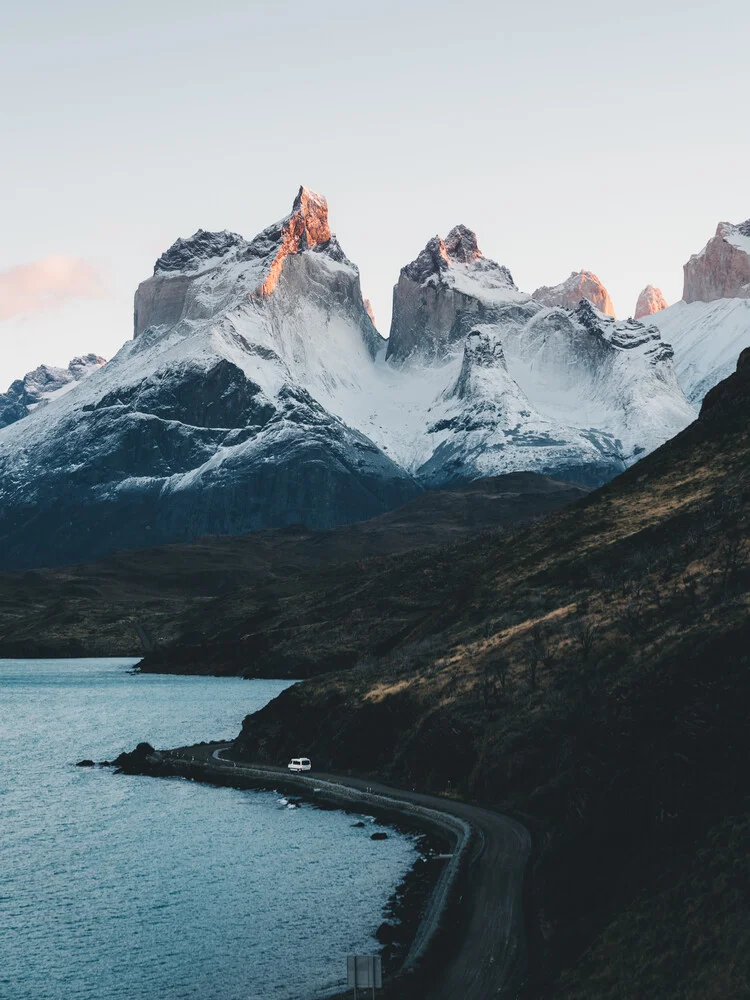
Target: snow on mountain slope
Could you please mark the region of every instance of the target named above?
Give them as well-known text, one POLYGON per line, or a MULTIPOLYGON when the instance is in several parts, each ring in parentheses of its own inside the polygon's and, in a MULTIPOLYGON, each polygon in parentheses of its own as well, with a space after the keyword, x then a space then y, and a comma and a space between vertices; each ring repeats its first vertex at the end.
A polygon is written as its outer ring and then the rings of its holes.
POLYGON ((5 394, 0 394, 0 427, 6 426, 26 416, 33 410, 68 392, 78 383, 106 363, 105 359, 95 354, 89 354, 73 358, 66 368, 45 365, 41 365, 26 374, 23 379, 15 380, 5 394))
POLYGON ((649 320, 673 347, 675 354, 675 369, 682 388, 692 404, 698 408, 707 392, 734 371, 737 358, 743 349, 750 346, 750 220, 738 225, 719 223, 715 234, 699 253, 692 255, 684 267, 684 287, 683 300, 652 315, 649 320))
POLYGON ((463 226, 456 226, 443 241, 438 235, 430 240, 415 260, 403 268, 394 291, 392 324, 386 355, 389 361, 401 362, 415 355, 428 360, 442 359, 449 355, 454 344, 463 340, 470 317, 481 321, 484 310, 509 302, 525 302, 529 297, 518 291, 509 270, 484 257, 478 248, 475 234, 463 226))
MULTIPOLYGON (((390 383, 389 406, 398 417, 378 426, 374 414, 368 419, 367 434, 430 487, 453 480, 524 470, 543 472, 592 484, 604 482, 687 425, 696 416, 679 388, 672 365, 672 353, 655 328, 632 321, 618 323, 582 300, 575 311, 547 307, 517 290, 507 269, 483 257, 472 232, 459 226, 443 241, 436 236, 402 273, 394 292, 394 317, 386 361, 375 364, 382 381, 390 383), (403 405, 411 385, 411 407, 403 405)), ((343 418, 361 427, 350 406, 339 400, 330 404, 343 418)))
POLYGON ((398 278, 390 340, 379 337, 362 298, 358 272, 329 230, 326 200, 302 187, 288 216, 249 240, 233 232, 199 232, 166 250, 135 294, 133 337, 106 366, 0 433, 0 551, 5 568, 84 560, 119 549, 297 523, 322 528, 374 516, 407 501, 423 487, 515 471, 541 472, 593 485, 604 482, 684 427, 695 415, 676 382, 670 349, 654 325, 616 322, 582 299, 572 309, 545 305, 517 289, 509 270, 483 256, 473 232, 458 225, 443 239, 436 236, 398 278))
POLYGON ((737 358, 744 348, 750 346, 750 298, 722 298, 707 302, 699 301, 689 302, 681 301, 650 317, 649 322, 658 327, 665 340, 672 344, 675 354, 675 370, 687 399, 698 408, 706 393, 735 370, 737 358))
POLYGON ((418 484, 359 431, 345 425, 310 394, 317 387, 357 386, 358 367, 369 364, 382 343, 363 306, 357 271, 329 232, 325 200, 302 188, 290 215, 249 242, 233 234, 199 234, 174 245, 157 263, 153 277, 139 286, 135 304, 135 336, 107 365, 69 393, 0 432, 0 533, 5 567, 17 567, 80 560, 118 549, 192 538, 204 533, 231 533, 301 522, 320 528, 369 517, 399 505, 419 492, 418 484))

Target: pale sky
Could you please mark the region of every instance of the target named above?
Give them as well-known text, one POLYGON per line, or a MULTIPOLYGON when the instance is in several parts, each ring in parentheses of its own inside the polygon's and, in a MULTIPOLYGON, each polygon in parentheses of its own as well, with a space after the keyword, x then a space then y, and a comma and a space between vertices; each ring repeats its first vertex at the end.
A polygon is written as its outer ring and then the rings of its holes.
POLYGON ((134 287, 152 272, 154 259, 176 239, 200 229, 233 229, 249 237, 288 212, 300 183, 328 196, 332 227, 349 257, 360 266, 363 291, 373 302, 378 328, 387 335, 393 283, 430 237, 462 222, 476 231, 483 252, 510 268, 520 289, 557 283, 579 268, 593 269, 608 287, 619 316, 632 315, 639 290, 649 282, 661 287, 670 303, 682 295, 682 263, 705 244, 720 220, 739 222, 750 216, 750 131, 748 127, 750 5, 744 0, 513 1, 347 2, 138 0, 117 4, 93 0, 5 0, 0 9, 0 221, 0 389, 40 362, 59 364, 89 350, 111 357, 131 332, 134 287))

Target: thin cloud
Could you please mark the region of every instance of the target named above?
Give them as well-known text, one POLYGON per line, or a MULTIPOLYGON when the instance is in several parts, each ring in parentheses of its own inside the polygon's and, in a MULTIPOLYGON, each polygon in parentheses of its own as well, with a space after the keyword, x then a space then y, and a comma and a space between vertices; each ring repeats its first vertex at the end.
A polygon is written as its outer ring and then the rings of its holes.
POLYGON ((50 256, 40 260, 15 266, 0 272, 0 322, 19 314, 33 313, 56 308, 75 298, 102 298, 107 292, 101 277, 92 266, 82 259, 68 256, 50 256))

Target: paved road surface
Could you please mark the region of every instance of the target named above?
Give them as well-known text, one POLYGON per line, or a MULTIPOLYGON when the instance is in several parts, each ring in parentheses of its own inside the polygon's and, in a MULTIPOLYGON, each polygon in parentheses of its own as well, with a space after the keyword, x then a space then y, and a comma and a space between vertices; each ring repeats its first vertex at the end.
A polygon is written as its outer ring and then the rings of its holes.
MULTIPOLYGON (((461 802, 394 788, 367 780, 314 771, 310 776, 295 775, 295 780, 313 785, 325 781, 362 793, 371 793, 457 817, 470 825, 474 833, 469 849, 468 886, 460 904, 465 916, 462 937, 441 973, 439 981, 424 1000, 510 1000, 523 982, 526 966, 522 897, 523 875, 531 844, 527 830, 517 822, 494 812, 461 802)), ((289 770, 265 765, 256 767, 222 758, 231 745, 187 748, 179 753, 211 767, 240 777, 243 772, 250 777, 270 773, 289 778, 289 770)))

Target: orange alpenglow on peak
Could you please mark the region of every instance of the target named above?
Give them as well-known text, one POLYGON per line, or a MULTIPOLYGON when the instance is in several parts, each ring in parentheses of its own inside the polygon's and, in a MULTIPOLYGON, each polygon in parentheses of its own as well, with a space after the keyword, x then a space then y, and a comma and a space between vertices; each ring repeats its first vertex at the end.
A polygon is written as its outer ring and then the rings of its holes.
POLYGON ((459 224, 451 230, 442 242, 447 255, 451 260, 463 263, 469 263, 474 260, 481 258, 483 255, 478 246, 476 234, 466 226, 459 224))
POLYGON ((373 308, 371 303, 368 298, 363 298, 363 303, 365 310, 371 321, 374 327, 375 325, 375 317, 373 308))
POLYGON ((532 293, 532 298, 548 306, 575 309, 578 305, 581 299, 586 299, 603 313, 615 317, 615 311, 612 301, 606 288, 597 276, 592 271, 582 270, 578 272, 572 272, 568 279, 556 286, 541 286, 532 293))
POLYGON ((668 307, 668 304, 663 295, 661 290, 649 284, 639 294, 633 319, 637 320, 654 314, 668 307))
POLYGON ((311 246, 326 242, 332 237, 328 221, 328 205, 325 197, 305 187, 301 186, 293 204, 292 215, 290 221, 297 217, 303 226, 308 246, 311 246))
POLYGON ((272 293, 277 283, 287 256, 329 241, 332 237, 328 221, 328 210, 327 199, 302 185, 294 201, 291 215, 281 224, 281 237, 279 249, 269 268, 268 274, 258 290, 260 294, 266 296, 272 293))

